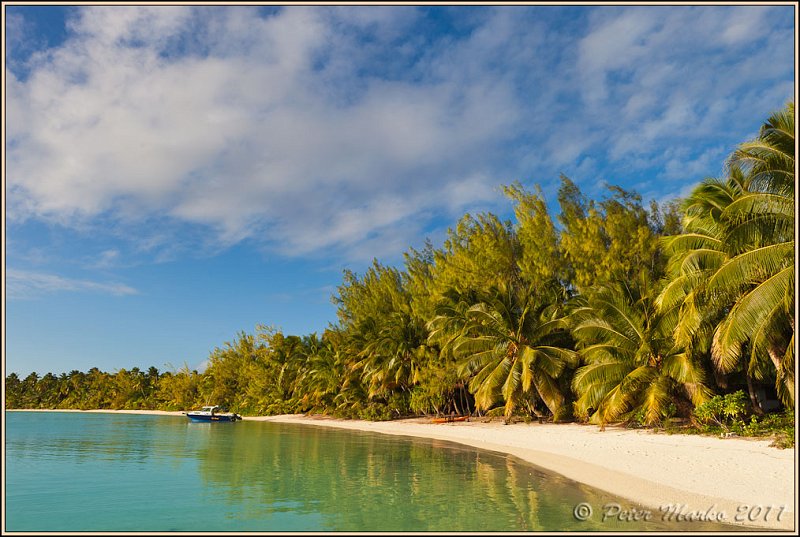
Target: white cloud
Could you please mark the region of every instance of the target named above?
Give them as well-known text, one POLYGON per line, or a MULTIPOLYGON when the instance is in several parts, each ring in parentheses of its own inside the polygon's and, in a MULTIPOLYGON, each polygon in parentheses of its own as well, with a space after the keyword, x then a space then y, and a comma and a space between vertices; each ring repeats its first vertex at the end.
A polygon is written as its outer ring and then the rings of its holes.
POLYGON ((718 177, 722 171, 724 162, 727 155, 726 148, 718 146, 710 148, 695 158, 683 152, 674 156, 668 160, 661 175, 664 179, 673 180, 680 179, 687 181, 702 179, 706 177, 718 177))
POLYGON ((578 67, 583 77, 584 96, 591 105, 608 98, 607 77, 611 71, 622 69, 634 69, 648 54, 647 38, 659 21, 658 15, 652 10, 623 10, 619 16, 606 19, 581 40, 579 46, 579 60, 578 67))
POLYGON ((496 203, 496 186, 535 172, 537 181, 555 181, 559 171, 574 169, 583 174, 602 171, 606 161, 626 167, 679 165, 665 156, 665 148, 677 143, 693 163, 706 162, 705 148, 693 146, 739 119, 744 95, 751 102, 770 103, 780 91, 764 87, 772 81, 783 91, 791 68, 776 60, 791 32, 768 33, 772 11, 727 9, 609 8, 592 10, 579 35, 563 35, 518 7, 479 10, 470 33, 443 36, 417 29, 428 22, 424 10, 409 7, 294 7, 261 17, 250 7, 97 6, 79 9, 70 23, 71 37, 60 47, 32 56, 27 78, 7 72, 7 153, 8 215, 13 219, 45 219, 71 226, 91 226, 95 218, 132 230, 144 249, 170 242, 167 225, 205 229, 204 241, 229 244, 253 237, 290 256, 335 249, 360 258, 366 243, 380 251, 425 232, 433 218, 496 203), (750 43, 762 45, 741 55, 750 43))
POLYGON ((54 274, 42 273, 10 269, 5 272, 5 280, 7 296, 13 299, 25 299, 34 298, 46 294, 61 292, 95 292, 120 296, 138 294, 137 290, 129 286, 119 283, 105 283, 86 280, 67 278, 54 274))
MULTIPOLYGON (((687 155, 695 162, 699 161, 700 144, 715 143, 737 130, 731 126, 744 120, 753 121, 753 116, 743 112, 742 106, 755 111, 757 102, 772 100, 773 104, 763 106, 756 119, 762 121, 781 101, 775 99, 775 86, 780 86, 786 100, 791 92, 783 83, 793 77, 791 58, 786 52, 791 40, 789 28, 777 29, 775 25, 781 13, 768 7, 704 7, 668 8, 661 6, 648 8, 598 10, 590 20, 589 30, 580 42, 578 60, 582 92, 586 105, 597 113, 596 120, 605 122, 603 142, 613 163, 636 167, 638 162, 651 166, 675 165, 657 154, 678 146, 695 155, 687 155)), ((736 144, 744 139, 730 140, 736 144)))
POLYGON ((41 46, 41 39, 37 39, 34 35, 30 23, 21 15, 17 13, 9 12, 4 19, 5 25, 5 35, 7 55, 10 63, 15 63, 10 58, 15 57, 20 54, 26 54, 38 46, 41 46))
POLYGON ((764 18, 767 12, 766 10, 751 6, 740 9, 731 13, 722 23, 720 35, 722 42, 729 44, 736 44, 751 41, 758 38, 764 25, 764 18))
POLYGON ((113 267, 118 263, 121 255, 119 249, 113 248, 102 251, 90 265, 93 268, 103 269, 113 267))
MULTIPOLYGON (((419 209, 401 201, 429 186, 431 173, 439 173, 441 182, 454 182, 468 169, 458 161, 494 141, 514 119, 514 96, 507 85, 459 79, 419 85, 395 80, 368 80, 360 99, 343 107, 325 91, 327 71, 313 68, 315 54, 334 54, 345 37, 333 35, 324 10, 290 9, 263 20, 241 10, 225 10, 210 24, 211 50, 207 56, 164 57, 165 47, 187 30, 181 25, 192 18, 188 8, 86 8, 73 24, 74 37, 41 61, 25 83, 9 75, 9 184, 14 195, 8 209, 13 218, 46 217, 66 224, 109 212, 132 222, 155 214, 209 226, 228 244, 265 231, 292 252, 356 242, 372 231, 396 224, 419 209)), ((391 24, 385 17, 363 17, 363 24, 391 24)))

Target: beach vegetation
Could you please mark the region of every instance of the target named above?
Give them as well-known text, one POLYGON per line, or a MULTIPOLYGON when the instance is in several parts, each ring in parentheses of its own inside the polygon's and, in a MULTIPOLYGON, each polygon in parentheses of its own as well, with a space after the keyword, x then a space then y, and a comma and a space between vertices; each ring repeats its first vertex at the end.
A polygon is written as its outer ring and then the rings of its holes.
POLYGON ((728 394, 715 396, 709 400, 699 405, 695 408, 693 413, 698 422, 704 425, 713 424, 726 430, 729 431, 734 424, 742 423, 747 411, 747 399, 745 393, 741 390, 728 394))
POLYGON ((773 447, 790 448, 795 446, 795 415, 793 409, 786 409, 780 412, 757 413, 743 389, 731 393, 717 395, 695 408, 691 420, 685 423, 665 423, 663 430, 669 433, 700 434, 725 437, 737 436, 748 437, 771 438, 773 447))
POLYGON ((674 413, 676 405, 684 407, 703 404, 710 395, 703 368, 673 341, 670 317, 660 314, 655 305, 655 290, 649 278, 643 272, 638 278, 630 282, 619 281, 615 284, 594 290, 572 313, 573 333, 578 342, 578 351, 584 365, 576 370, 571 384, 578 397, 575 403, 575 414, 582 419, 602 425, 622 421, 629 421, 636 416, 646 425, 657 425, 674 413))
POLYGON ((558 420, 570 414, 559 378, 569 367, 574 368, 577 362, 567 324, 559 309, 564 301, 548 292, 540 293, 535 290, 504 285, 489 289, 487 293, 466 297, 454 292, 444 299, 438 310, 438 314, 429 324, 431 341, 439 343, 444 352, 451 352, 456 360, 458 375, 469 379, 469 388, 474 397, 476 411, 488 410, 501 403, 507 419, 518 407, 523 406, 529 414, 539 414, 537 407, 542 406, 558 420))
POLYGON ((201 372, 188 368, 98 370, 6 376, 6 408, 144 409, 183 410, 211 403, 245 415, 311 413, 375 420, 424 415, 502 416, 506 420, 574 420, 602 425, 621 424, 674 428, 676 423, 695 432, 719 431, 743 436, 776 435, 793 439, 795 392, 795 247, 794 102, 769 116, 754 139, 740 144, 725 161, 721 177, 702 178, 685 198, 645 204, 639 194, 607 183, 602 199, 590 199, 571 178, 561 175, 555 214, 540 186, 514 182, 501 188, 512 206, 507 219, 489 212, 463 215, 446 233, 440 248, 428 240, 421 249, 410 248, 399 267, 375 261, 361 274, 346 269, 333 297, 338 316, 321 334, 295 335, 260 325, 253 334, 242 332, 210 353, 201 372))

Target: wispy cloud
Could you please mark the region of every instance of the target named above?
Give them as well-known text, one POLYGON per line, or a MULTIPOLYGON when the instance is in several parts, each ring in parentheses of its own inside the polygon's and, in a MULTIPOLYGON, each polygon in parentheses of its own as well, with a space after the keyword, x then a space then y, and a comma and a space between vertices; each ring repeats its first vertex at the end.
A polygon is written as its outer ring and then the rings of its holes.
POLYGON ((516 180, 557 181, 558 172, 572 169, 587 174, 615 168, 626 171, 661 170, 670 177, 701 173, 717 152, 708 149, 741 140, 716 138, 750 126, 790 95, 793 70, 791 25, 779 24, 781 11, 762 7, 603 8, 581 11, 582 17, 550 21, 538 7, 489 8, 443 11, 469 31, 442 32, 428 10, 411 7, 294 7, 263 13, 252 7, 81 7, 70 21, 71 37, 60 46, 32 56, 27 77, 7 76, 8 170, 8 213, 14 220, 45 219, 69 226, 92 226, 98 216, 116 230, 128 228, 141 244, 169 244, 170 228, 200 227, 202 239, 222 246, 253 238, 288 256, 335 250, 353 258, 365 255, 364 244, 376 248, 374 256, 433 229, 433 222, 476 206, 491 207, 497 200, 496 184, 516 180), (679 158, 693 164, 682 171, 679 158))
POLYGON ((87 267, 95 269, 107 269, 112 268, 118 265, 121 254, 119 249, 111 248, 102 251, 87 263, 87 267))
POLYGON ((6 279, 5 283, 8 298, 15 299, 29 299, 60 292, 91 292, 121 296, 138 294, 138 290, 120 283, 108 283, 68 278, 53 274, 8 269, 5 274, 6 279))

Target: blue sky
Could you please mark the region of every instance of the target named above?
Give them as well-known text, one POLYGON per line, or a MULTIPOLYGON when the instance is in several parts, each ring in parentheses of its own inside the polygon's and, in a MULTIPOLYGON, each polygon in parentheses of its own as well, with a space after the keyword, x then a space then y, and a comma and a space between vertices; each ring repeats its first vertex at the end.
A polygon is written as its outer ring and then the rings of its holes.
POLYGON ((7 373, 158 367, 200 367, 212 349, 263 323, 294 334, 321 332, 336 316, 330 300, 345 267, 361 273, 375 256, 385 263, 401 263, 403 252, 429 238, 436 244, 464 212, 491 211, 508 218, 511 210, 498 188, 515 180, 541 186, 551 202, 564 172, 590 196, 601 197, 605 183, 617 184, 660 202, 684 194, 703 177, 720 175, 725 156, 794 95, 794 6, 366 6, 221 7, 203 6, 4 6, 7 43, 5 100, 5 365, 7 373))

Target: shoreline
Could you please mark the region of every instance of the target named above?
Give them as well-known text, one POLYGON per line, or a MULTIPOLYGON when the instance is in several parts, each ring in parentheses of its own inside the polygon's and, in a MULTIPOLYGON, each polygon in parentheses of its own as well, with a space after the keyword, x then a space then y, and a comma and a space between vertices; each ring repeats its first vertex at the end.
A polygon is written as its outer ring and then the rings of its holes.
POLYGON ((152 415, 175 416, 182 416, 186 413, 183 411, 171 411, 149 410, 136 410, 114 409, 5 409, 6 412, 53 412, 76 413, 101 413, 124 414, 152 415))
MULTIPOLYGON (((251 420, 330 427, 456 442, 476 448, 510 454, 538 467, 631 501, 622 509, 641 506, 651 510, 654 518, 661 518, 663 505, 687 505, 686 513, 726 512, 725 522, 756 529, 791 530, 795 529, 794 450, 769 447, 769 441, 738 438, 723 439, 696 435, 671 435, 607 426, 604 432, 596 426, 570 423, 558 424, 515 424, 468 422, 433 424, 429 417, 383 422, 375 422, 295 415, 256 417, 251 420), (773 515, 766 520, 748 521, 743 506, 760 506, 764 509, 773 505, 773 515), (782 505, 785 509, 778 523, 775 514, 782 505), (737 513, 745 520, 736 521, 737 513)), ((593 506, 598 513, 602 506, 593 506)))
MULTIPOLYGON (((795 529, 795 448, 780 449, 769 446, 769 440, 661 434, 648 430, 636 430, 607 426, 604 432, 596 426, 570 423, 558 424, 514 424, 471 422, 433 424, 430 418, 416 418, 382 422, 336 419, 323 416, 281 415, 275 416, 244 417, 244 420, 327 427, 447 441, 515 456, 533 465, 631 501, 622 509, 642 506, 651 510, 654 518, 661 518, 663 505, 686 505, 685 513, 725 513, 725 522, 754 529, 791 530, 795 529), (772 509, 765 522, 764 513, 770 505, 772 509), (776 515, 783 505, 784 510, 778 522, 776 515)), ((144 410, 15 410, 10 412, 79 412, 183 416, 183 412, 144 410)), ((603 506, 593 506, 597 514, 603 506)))

